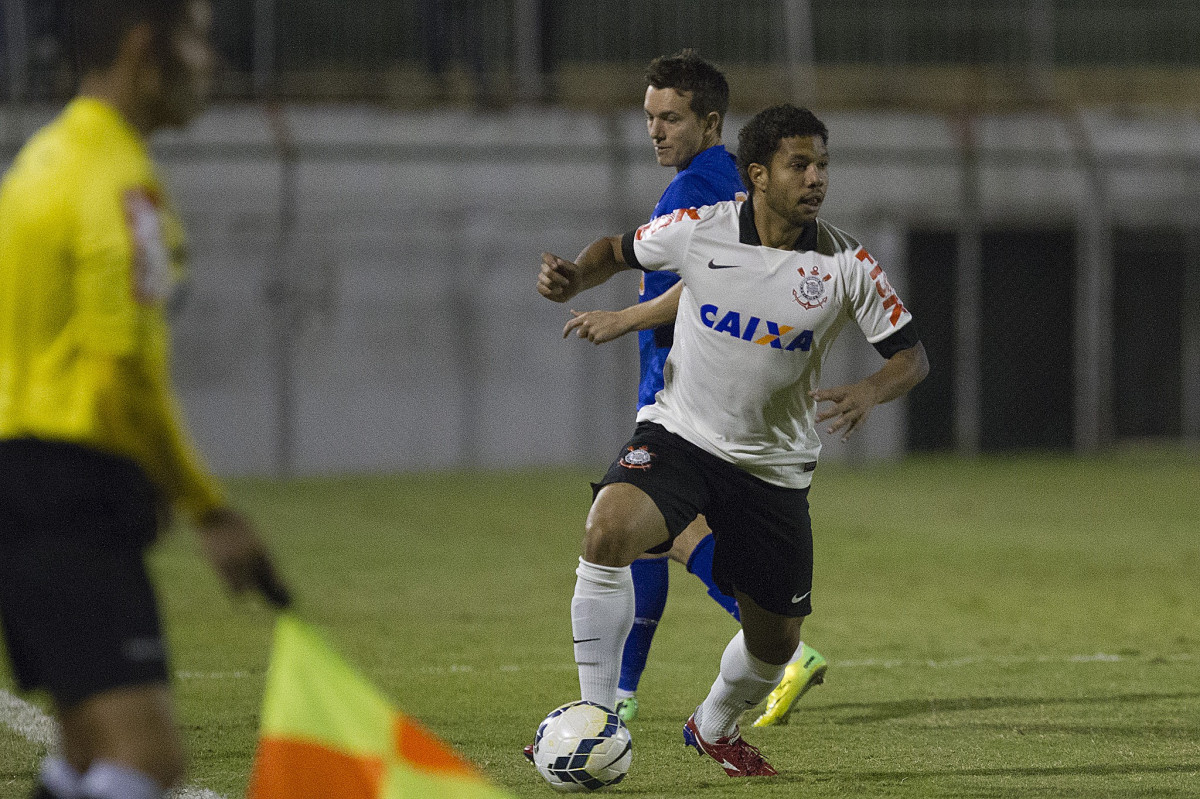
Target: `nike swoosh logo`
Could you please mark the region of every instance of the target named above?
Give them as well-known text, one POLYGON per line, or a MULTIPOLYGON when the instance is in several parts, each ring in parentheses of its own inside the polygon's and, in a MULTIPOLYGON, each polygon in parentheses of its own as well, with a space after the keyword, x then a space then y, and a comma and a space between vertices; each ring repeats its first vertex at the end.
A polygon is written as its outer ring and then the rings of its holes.
POLYGON ((721 269, 736 268, 744 265, 739 264, 717 264, 711 259, 708 264, 708 268, 713 269, 721 269))
POLYGON ((577 644, 595 641, 601 640, 598 636, 596 638, 580 639, 573 639, 573 644, 577 644))
POLYGON ((798 604, 811 594, 811 590, 805 594, 801 596, 794 596, 790 599, 792 604, 798 604))

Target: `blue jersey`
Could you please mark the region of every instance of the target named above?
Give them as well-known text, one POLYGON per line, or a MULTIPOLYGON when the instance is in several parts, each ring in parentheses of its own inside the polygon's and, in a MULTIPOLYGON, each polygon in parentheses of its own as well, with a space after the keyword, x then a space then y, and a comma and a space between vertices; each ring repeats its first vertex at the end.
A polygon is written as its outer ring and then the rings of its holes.
MULTIPOLYGON (((655 207, 652 219, 682 208, 694 208, 737 199, 739 194, 746 195, 733 156, 721 145, 716 145, 700 152, 674 177, 655 207)), ((670 323, 653 329, 639 331, 640 375, 638 398, 638 409, 653 403, 657 392, 664 387, 663 370, 673 339, 674 324, 670 323)), ((659 296, 669 290, 679 278, 676 274, 664 271, 643 273, 638 302, 644 302, 659 296)))

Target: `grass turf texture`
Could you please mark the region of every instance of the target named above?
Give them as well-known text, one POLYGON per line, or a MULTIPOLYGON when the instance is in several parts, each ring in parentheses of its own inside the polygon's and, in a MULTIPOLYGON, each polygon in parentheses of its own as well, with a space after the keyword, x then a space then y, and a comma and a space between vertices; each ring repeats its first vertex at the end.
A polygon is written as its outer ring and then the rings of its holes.
MULTIPOLYGON (((746 731, 783 774, 771 780, 732 780, 681 744, 681 724, 706 693, 735 625, 682 569, 673 566, 671 595, 641 688, 642 714, 631 726, 636 751, 631 776, 611 794, 653 797, 816 797, 1197 796, 1200 784, 1200 463, 1193 453, 1141 452, 1087 460, 1067 458, 912 459, 899 466, 822 467, 811 494, 816 542, 815 609, 803 636, 831 660, 827 684, 805 696, 789 727, 746 731)), ((441 474, 232 484, 237 502, 261 521, 299 595, 301 614, 325 629, 334 646, 396 702, 522 798, 554 795, 519 754, 545 712, 578 695, 570 641, 569 598, 592 472, 558 470, 507 474, 441 474)), ((230 603, 200 561, 190 536, 176 532, 154 555, 175 657, 180 714, 192 756, 189 783, 241 797, 251 762, 271 627, 271 615, 255 603, 230 603)), ((0 796, 24 797, 42 751, 0 725, 0 796)))

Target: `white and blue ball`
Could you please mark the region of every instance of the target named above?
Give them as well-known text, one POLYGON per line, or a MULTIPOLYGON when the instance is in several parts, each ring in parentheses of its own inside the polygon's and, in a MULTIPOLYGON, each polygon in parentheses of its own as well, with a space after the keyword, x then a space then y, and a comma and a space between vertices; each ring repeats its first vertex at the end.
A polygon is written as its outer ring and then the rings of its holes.
POLYGON ((591 791, 619 783, 628 773, 632 758, 632 742, 629 730, 616 713, 596 703, 585 701, 575 701, 563 705, 550 712, 538 727, 533 746, 533 761, 539 772, 554 789, 563 792, 580 792, 591 791))

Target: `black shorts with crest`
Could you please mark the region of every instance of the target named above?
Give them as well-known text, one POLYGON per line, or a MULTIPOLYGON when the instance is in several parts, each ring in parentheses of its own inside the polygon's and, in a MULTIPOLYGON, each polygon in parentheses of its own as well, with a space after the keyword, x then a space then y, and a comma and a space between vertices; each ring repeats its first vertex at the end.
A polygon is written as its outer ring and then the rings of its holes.
POLYGON ((813 549, 807 490, 774 486, 700 448, 653 422, 638 422, 634 437, 625 445, 600 482, 593 485, 594 493, 611 483, 630 483, 645 492, 654 502, 666 521, 669 538, 648 552, 667 552, 672 542, 698 514, 703 514, 714 535, 713 575, 719 588, 729 595, 741 590, 765 610, 785 616, 805 616, 811 613, 813 549))

